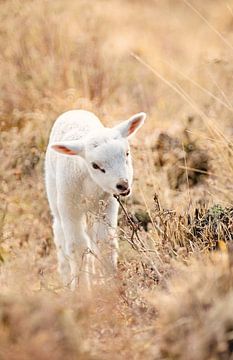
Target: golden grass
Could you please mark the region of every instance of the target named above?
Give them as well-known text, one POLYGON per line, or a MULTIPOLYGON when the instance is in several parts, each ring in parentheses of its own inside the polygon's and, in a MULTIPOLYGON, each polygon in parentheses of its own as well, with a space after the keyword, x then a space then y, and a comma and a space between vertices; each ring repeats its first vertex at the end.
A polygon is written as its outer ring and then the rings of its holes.
POLYGON ((233 175, 232 124, 232 86, 233 1, 199 1, 166 0, 160 1, 107 0, 87 1, 8 0, 1 3, 0 20, 0 157, 1 161, 0 182, 0 277, 1 281, 0 304, 0 359, 7 359, 162 359, 188 359, 192 360, 229 359, 233 357, 232 334, 233 321, 232 288, 232 179, 233 175), (132 231, 123 212, 119 217, 120 257, 117 279, 111 279, 103 286, 96 287, 91 295, 80 291, 73 293, 61 286, 56 270, 56 257, 52 237, 50 215, 45 195, 43 178, 44 156, 50 129, 57 115, 70 108, 84 108, 95 112, 106 124, 111 125, 139 111, 147 111, 148 119, 144 127, 132 142, 135 173, 134 193, 124 205, 134 218, 140 218, 147 231, 142 228, 138 231, 139 239, 131 239, 132 231), (200 163, 200 153, 203 159, 204 165, 200 163))

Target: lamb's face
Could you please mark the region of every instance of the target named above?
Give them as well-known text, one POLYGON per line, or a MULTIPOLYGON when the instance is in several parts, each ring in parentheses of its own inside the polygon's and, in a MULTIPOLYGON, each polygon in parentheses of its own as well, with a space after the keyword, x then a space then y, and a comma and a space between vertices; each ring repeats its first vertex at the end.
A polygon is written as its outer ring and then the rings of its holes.
POLYGON ((51 148, 61 153, 69 156, 73 156, 77 155, 83 158, 86 162, 89 173, 94 182, 100 186, 106 193, 115 194, 126 196, 130 194, 132 185, 133 171, 129 148, 128 139, 143 125, 146 115, 145 113, 140 113, 133 116, 128 120, 124 121, 118 125, 111 129, 102 127, 97 131, 91 132, 87 138, 80 140, 75 140, 52 144, 51 148))
POLYGON ((95 142, 91 142, 85 146, 85 159, 90 175, 95 183, 96 183, 107 193, 126 196, 130 194, 132 185, 133 173, 132 163, 130 154, 129 145, 127 139, 114 136, 112 137, 105 137, 95 138, 95 142))

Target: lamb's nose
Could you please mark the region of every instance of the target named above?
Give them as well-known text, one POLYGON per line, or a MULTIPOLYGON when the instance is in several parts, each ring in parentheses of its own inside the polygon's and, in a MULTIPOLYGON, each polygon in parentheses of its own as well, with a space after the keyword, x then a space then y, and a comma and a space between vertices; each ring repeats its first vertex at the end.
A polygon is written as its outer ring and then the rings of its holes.
POLYGON ((128 180, 123 179, 121 180, 117 183, 116 188, 122 192, 123 192, 127 191, 129 186, 128 181, 128 180))

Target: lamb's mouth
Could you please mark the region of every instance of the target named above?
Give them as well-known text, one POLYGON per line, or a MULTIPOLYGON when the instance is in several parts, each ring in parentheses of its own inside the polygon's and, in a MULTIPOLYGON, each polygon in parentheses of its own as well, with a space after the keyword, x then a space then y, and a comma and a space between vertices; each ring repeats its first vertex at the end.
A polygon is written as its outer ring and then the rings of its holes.
POLYGON ((116 199, 120 197, 121 196, 125 197, 129 195, 130 195, 131 191, 130 187, 129 189, 126 190, 126 191, 119 193, 115 194, 117 193, 113 194, 113 197, 117 198, 116 199))
POLYGON ((128 196, 130 193, 130 189, 126 190, 126 191, 119 194, 121 196, 128 196))

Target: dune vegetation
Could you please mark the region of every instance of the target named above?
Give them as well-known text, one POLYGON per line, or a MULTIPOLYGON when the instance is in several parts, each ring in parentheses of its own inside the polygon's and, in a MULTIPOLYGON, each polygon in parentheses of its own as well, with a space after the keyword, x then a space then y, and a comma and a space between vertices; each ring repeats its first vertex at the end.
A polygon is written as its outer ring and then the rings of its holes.
POLYGON ((0 5, 0 198, 0 359, 14 360, 105 359, 141 359, 224 360, 233 358, 233 150, 232 144, 233 130, 233 1, 209 0, 98 0, 94 1, 80 0, 5 0, 0 5), (105 124, 110 126, 140 111, 145 111, 148 117, 145 125, 132 142, 135 178, 132 197, 123 201, 119 217, 119 266, 117 276, 94 288, 92 294, 78 291, 72 292, 61 284, 57 271, 56 254, 52 236, 51 219, 44 187, 44 158, 50 129, 57 116, 67 110, 76 108, 90 110, 97 114, 105 124))

